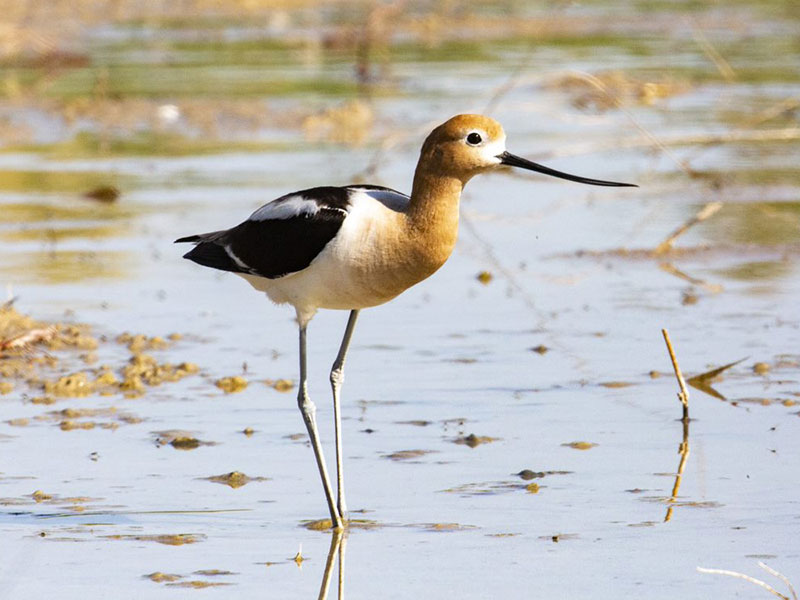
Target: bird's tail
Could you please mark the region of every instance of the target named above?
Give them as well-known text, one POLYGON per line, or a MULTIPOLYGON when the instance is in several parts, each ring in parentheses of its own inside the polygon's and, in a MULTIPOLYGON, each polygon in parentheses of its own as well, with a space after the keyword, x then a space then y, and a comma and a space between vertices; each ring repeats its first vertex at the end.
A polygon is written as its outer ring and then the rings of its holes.
POLYGON ((198 234, 192 235, 179 238, 174 241, 174 243, 198 243, 209 240, 213 236, 218 232, 212 232, 214 233, 198 234))
POLYGON ((201 265, 221 270, 236 272, 246 272, 241 265, 235 262, 225 248, 224 240, 221 239, 227 231, 219 231, 202 234, 198 234, 184 237, 175 240, 175 243, 194 243, 196 246, 182 257, 201 265))
POLYGON ((202 240, 202 235, 192 235, 190 236, 182 237, 174 241, 174 243, 184 243, 191 242, 196 243, 202 240))

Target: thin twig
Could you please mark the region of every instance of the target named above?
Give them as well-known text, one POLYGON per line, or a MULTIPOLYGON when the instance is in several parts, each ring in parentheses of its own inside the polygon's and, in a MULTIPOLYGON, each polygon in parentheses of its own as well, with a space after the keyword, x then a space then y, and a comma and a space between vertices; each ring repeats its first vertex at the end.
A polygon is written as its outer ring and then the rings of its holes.
POLYGON ((711 217, 723 207, 723 202, 715 201, 706 204, 700 211, 668 235, 654 250, 654 254, 658 255, 668 252, 671 248, 674 241, 692 227, 711 217))
POLYGON ((736 80, 736 73, 726 59, 718 52, 705 35, 696 22, 689 20, 692 28, 693 37, 704 52, 713 63, 726 82, 730 83, 736 80))
POLYGON ((651 145, 658 148, 663 154, 669 158, 682 170, 688 175, 693 175, 694 173, 687 165, 668 149, 661 139, 644 127, 624 105, 618 95, 612 93, 604 83, 597 77, 588 73, 578 71, 570 73, 574 76, 587 82, 609 98, 617 108, 624 113, 631 122, 649 141, 651 145))
POLYGON ((761 111, 745 122, 744 127, 755 127, 771 120, 783 114, 800 107, 800 97, 789 97, 761 111))
POLYGON ((776 570, 770 567, 763 562, 759 561, 758 566, 772 575, 782 580, 789 589, 792 596, 793 600, 798 600, 797 594, 793 586, 787 577, 782 574, 776 570))
POLYGON ((664 338, 677 380, 679 384, 680 390, 678 397, 683 406, 683 420, 687 420, 689 417, 688 410, 689 394, 680 368, 674 351, 671 342, 667 329, 662 329, 662 334, 664 338))
POLYGON ((738 572, 728 570, 698 567, 697 566, 697 571, 703 573, 726 575, 729 576, 742 579, 749 582, 757 585, 765 589, 783 600, 791 600, 783 594, 782 594, 766 583, 760 580, 738 572))

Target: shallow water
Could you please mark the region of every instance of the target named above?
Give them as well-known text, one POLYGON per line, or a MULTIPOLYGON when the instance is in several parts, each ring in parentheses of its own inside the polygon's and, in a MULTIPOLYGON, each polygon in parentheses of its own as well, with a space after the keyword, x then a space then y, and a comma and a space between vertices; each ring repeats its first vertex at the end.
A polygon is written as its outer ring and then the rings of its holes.
MULTIPOLYGON (((122 331, 183 338, 151 353, 160 361, 196 363, 201 373, 127 399, 123 395, 59 398, 50 406, 31 402, 42 393, 19 382, 0 402, 0 597, 172 596, 203 592, 170 584, 223 583, 208 594, 278 597, 317 597, 323 584, 332 535, 303 527, 327 514, 293 391, 277 392, 263 380, 296 379, 296 330, 290 309, 271 305, 237 278, 180 261, 179 236, 234 225, 262 203, 293 189, 356 180, 371 162, 384 135, 396 136, 369 180, 407 191, 424 131, 454 112, 483 110, 517 67, 522 71, 496 103, 493 115, 506 125, 511 151, 581 175, 636 182, 640 189, 601 189, 506 172, 477 178, 465 189, 459 245, 442 271, 389 304, 362 313, 348 361, 343 410, 348 502, 353 515, 371 526, 352 528, 344 540, 344 573, 331 575, 331 597, 340 585, 347 597, 686 597, 765 594, 744 581, 697 573, 697 565, 743 571, 783 588, 755 565, 761 559, 798 583, 800 503, 796 494, 800 389, 798 140, 667 146, 669 154, 624 142, 643 139, 633 120, 666 143, 678 136, 797 128, 797 107, 757 126, 746 125, 756 115, 800 94, 789 4, 738 5, 729 12, 631 4, 632 17, 617 24, 602 4, 570 8, 558 18, 580 22, 587 29, 548 36, 532 50, 529 38, 429 48, 401 43, 388 55, 387 79, 368 102, 375 119, 364 145, 346 146, 305 138, 294 117, 274 128, 270 120, 207 145, 138 146, 77 144, 67 128, 49 140, 50 109, 36 104, 29 119, 35 141, 0 154, 0 281, 13 286, 17 309, 42 320, 90 324, 100 343, 97 362, 87 367, 75 353, 60 353, 64 373, 108 364, 119 370, 131 354, 113 339, 122 331), (572 69, 596 73, 610 68, 655 81, 685 78, 685 89, 666 98, 599 109, 583 90, 550 84, 572 69), (685 431, 661 328, 668 328, 682 369, 691 376, 744 358, 711 385, 724 400, 690 387, 690 424, 685 431), (688 31, 657 25, 694 17, 738 75, 727 83, 688 31), (710 200, 725 203, 720 211, 676 240, 676 251, 656 257, 649 252, 710 200), (55 410, 110 407, 93 429, 61 430, 55 410), (181 430, 208 444, 186 451, 158 442, 159 432, 181 430), (102 183, 122 189, 121 199, 106 205, 79 196, 102 183), (234 471, 266 479, 235 488, 206 479, 234 471), (251 383, 242 392, 225 394, 213 381, 241 374, 251 383), (582 30, 606 36, 599 50, 581 43, 582 30), (471 434, 495 439, 475 446, 456 442, 471 434), (170 583, 145 577, 157 572, 182 576, 170 583), (528 480, 515 475, 526 468, 543 476, 528 480), (683 450, 685 458, 679 489, 673 492, 683 450), (689 159, 693 178, 675 163, 689 159), (758 361, 770 365, 765 375, 753 371, 758 361), (781 49, 777 67, 769 48, 781 49)), ((131 53, 129 37, 155 35, 146 25, 98 30, 89 50, 110 63, 132 64, 117 81, 121 97, 158 96, 171 79, 158 68, 144 81, 136 70, 168 53, 174 65, 202 63, 208 80, 179 69, 189 93, 263 99, 274 112, 331 106, 355 93, 349 53, 267 45, 247 57, 262 79, 258 88, 242 70, 241 46, 147 44, 131 53), (264 81, 306 82, 262 98, 264 81)), ((309 327, 311 388, 329 461, 332 457, 332 418, 327 374, 346 321, 344 312, 322 312, 309 327)), ((87 73, 75 72, 48 89, 54 95, 79 93, 87 73)), ((233 23, 223 40, 277 37, 233 23)), ((203 38, 191 24, 165 29, 168 40, 203 38)), ((324 26, 300 20, 293 36, 324 26)), ((333 10, 330 24, 354 18, 333 10)))

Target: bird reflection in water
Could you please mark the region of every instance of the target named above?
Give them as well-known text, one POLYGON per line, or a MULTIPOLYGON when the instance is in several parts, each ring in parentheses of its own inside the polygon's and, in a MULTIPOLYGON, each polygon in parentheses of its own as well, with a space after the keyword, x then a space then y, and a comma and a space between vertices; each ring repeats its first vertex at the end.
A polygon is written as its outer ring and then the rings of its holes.
POLYGON ((327 599, 334 565, 338 556, 339 569, 338 570, 338 600, 343 600, 344 596, 344 577, 346 538, 344 531, 340 529, 333 529, 331 536, 331 542, 320 588, 318 599, 323 600, 327 599))

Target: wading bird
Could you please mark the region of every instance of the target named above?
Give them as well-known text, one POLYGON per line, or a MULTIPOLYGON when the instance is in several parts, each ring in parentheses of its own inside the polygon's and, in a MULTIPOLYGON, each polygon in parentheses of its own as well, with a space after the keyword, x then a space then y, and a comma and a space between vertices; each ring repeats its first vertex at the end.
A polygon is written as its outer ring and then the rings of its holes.
POLYGON ((342 467, 340 396, 346 354, 360 310, 387 302, 437 271, 450 256, 457 238, 460 195, 466 183, 474 176, 505 165, 529 170, 585 184, 622 187, 630 184, 585 178, 557 171, 506 152, 506 135, 498 122, 484 115, 457 115, 433 130, 423 144, 410 196, 382 186, 352 185, 341 187, 318 187, 287 194, 257 209, 247 220, 230 229, 180 238, 175 242, 190 242, 197 245, 183 257, 208 267, 237 273, 275 302, 294 305, 299 331, 300 378, 298 400, 322 481, 333 527, 340 530, 345 525, 346 509, 342 467), (306 331, 309 322, 319 308, 351 310, 342 342, 330 374, 334 408, 337 479, 337 499, 333 495, 315 419, 316 409, 307 391, 306 331))

